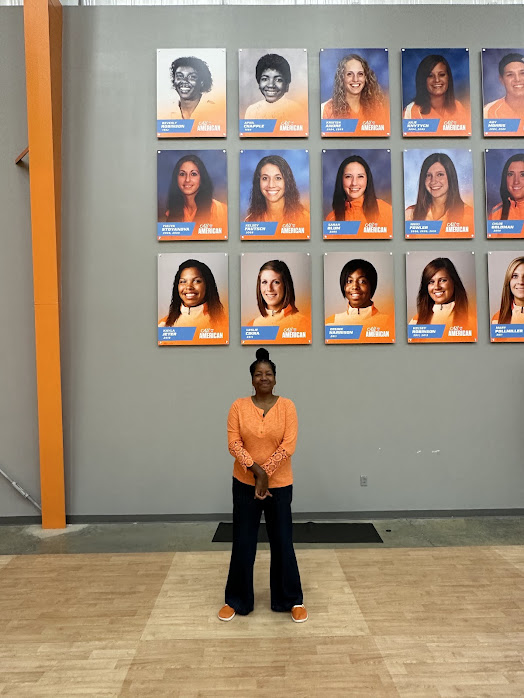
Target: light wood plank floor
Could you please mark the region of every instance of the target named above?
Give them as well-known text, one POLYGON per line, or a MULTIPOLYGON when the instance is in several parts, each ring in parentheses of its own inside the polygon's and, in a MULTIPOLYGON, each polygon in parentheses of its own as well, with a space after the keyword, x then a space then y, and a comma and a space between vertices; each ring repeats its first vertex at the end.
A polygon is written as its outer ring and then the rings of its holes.
POLYGON ((21 556, 0 556, 0 696, 14 698, 94 696, 98 697, 191 698, 307 697, 334 698, 522 698, 524 694, 524 546, 385 549, 318 549, 297 551, 310 621, 298 626, 286 615, 269 611, 269 552, 259 551, 255 569, 256 611, 225 624, 215 619, 222 602, 229 552, 199 552, 21 556))

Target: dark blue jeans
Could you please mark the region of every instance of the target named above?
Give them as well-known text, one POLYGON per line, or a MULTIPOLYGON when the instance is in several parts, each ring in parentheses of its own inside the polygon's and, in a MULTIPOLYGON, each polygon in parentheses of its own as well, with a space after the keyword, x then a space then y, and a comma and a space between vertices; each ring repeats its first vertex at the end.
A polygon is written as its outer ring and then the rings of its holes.
POLYGON ((262 500, 255 499, 255 487, 242 483, 233 477, 233 545, 228 578, 225 591, 225 602, 240 615, 248 615, 254 608, 253 569, 256 553, 258 532, 262 511, 264 512, 271 552, 270 583, 271 599, 271 610, 278 612, 289 612, 294 605, 302 604, 303 598, 299 572, 292 541, 292 518, 291 513, 292 485, 279 488, 269 488, 272 496, 262 500))

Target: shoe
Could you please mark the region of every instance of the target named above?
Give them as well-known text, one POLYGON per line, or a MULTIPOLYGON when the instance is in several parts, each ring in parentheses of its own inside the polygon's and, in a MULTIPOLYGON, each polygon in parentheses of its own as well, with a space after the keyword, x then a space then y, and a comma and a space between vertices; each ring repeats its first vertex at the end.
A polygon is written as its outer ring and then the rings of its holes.
POLYGON ((296 605, 292 607, 291 612, 291 617, 294 622, 298 623, 302 623, 308 620, 308 614, 305 607, 302 603, 301 605, 296 605))
POLYGON ((226 621, 224 622, 231 621, 235 617, 236 613, 234 609, 227 604, 225 604, 218 613, 218 618, 222 621, 226 621))

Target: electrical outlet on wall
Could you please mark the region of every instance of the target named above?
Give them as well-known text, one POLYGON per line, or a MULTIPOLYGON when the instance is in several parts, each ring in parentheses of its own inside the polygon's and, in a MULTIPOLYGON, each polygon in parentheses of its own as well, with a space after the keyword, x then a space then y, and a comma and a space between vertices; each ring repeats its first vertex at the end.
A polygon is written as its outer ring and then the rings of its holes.
POLYGON ((367 486, 368 484, 368 479, 367 475, 361 475, 360 478, 360 486, 363 487, 367 486))

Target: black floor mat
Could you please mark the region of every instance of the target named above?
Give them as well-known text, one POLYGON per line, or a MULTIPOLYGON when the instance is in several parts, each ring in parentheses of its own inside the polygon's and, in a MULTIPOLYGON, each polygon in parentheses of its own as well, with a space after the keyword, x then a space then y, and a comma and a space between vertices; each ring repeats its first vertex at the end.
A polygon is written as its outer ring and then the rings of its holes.
MULTIPOLYGON (((293 542, 298 543, 384 543, 373 524, 369 523, 320 523, 308 522, 293 524, 293 542)), ((233 523, 220 523, 211 542, 232 542, 233 523)), ((265 524, 261 524, 259 529, 258 542, 268 542, 267 532, 265 524)))

